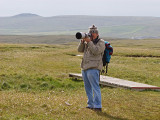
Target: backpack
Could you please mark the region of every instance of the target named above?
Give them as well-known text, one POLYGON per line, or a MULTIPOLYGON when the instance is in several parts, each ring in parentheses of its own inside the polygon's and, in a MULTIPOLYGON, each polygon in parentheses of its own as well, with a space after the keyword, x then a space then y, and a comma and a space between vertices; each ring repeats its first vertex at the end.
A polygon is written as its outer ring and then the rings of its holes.
POLYGON ((113 53, 113 48, 110 44, 109 42, 105 41, 105 48, 102 60, 103 62, 103 67, 106 68, 102 70, 102 73, 105 73, 103 72, 107 73, 108 65, 108 63, 110 63, 111 56, 113 53))
MULTIPOLYGON (((108 67, 108 63, 110 62, 111 56, 113 53, 113 48, 110 44, 109 42, 105 41, 104 40, 105 44, 105 48, 104 53, 102 58, 103 64, 103 68, 101 72, 101 74, 106 73, 107 73, 108 67)), ((97 44, 100 39, 100 38, 96 40, 98 41, 93 41, 94 44, 97 44)))

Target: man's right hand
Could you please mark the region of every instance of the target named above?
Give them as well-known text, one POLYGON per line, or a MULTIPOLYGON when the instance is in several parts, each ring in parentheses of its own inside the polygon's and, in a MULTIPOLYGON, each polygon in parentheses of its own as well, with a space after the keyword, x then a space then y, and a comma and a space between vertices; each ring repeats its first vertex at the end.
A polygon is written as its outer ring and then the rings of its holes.
POLYGON ((85 38, 82 40, 87 42, 87 43, 91 41, 92 40, 88 37, 86 38, 85 38))
POLYGON ((84 43, 86 41, 83 39, 81 39, 81 43, 84 43))

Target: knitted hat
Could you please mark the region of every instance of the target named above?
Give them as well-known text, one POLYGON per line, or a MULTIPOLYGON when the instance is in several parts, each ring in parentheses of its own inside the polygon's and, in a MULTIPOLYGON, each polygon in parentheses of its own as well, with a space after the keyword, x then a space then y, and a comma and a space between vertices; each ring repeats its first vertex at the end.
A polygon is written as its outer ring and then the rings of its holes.
POLYGON ((97 33, 98 35, 98 30, 96 26, 94 25, 93 25, 89 27, 89 33, 97 33))

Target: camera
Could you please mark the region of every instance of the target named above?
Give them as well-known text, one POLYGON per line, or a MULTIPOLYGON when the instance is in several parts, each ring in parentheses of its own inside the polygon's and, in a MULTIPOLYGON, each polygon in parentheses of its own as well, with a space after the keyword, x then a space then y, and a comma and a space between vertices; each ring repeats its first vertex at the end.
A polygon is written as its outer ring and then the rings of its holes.
POLYGON ((91 37, 91 33, 78 32, 77 32, 75 36, 76 36, 77 39, 85 39, 83 38, 91 37))

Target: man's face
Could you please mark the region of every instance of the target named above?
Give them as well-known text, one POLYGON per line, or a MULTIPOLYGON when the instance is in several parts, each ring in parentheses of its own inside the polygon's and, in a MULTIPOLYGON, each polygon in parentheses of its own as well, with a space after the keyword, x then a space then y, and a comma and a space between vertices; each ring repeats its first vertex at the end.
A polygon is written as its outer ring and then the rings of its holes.
POLYGON ((92 33, 92 38, 95 39, 99 36, 98 35, 97 33, 92 33))

